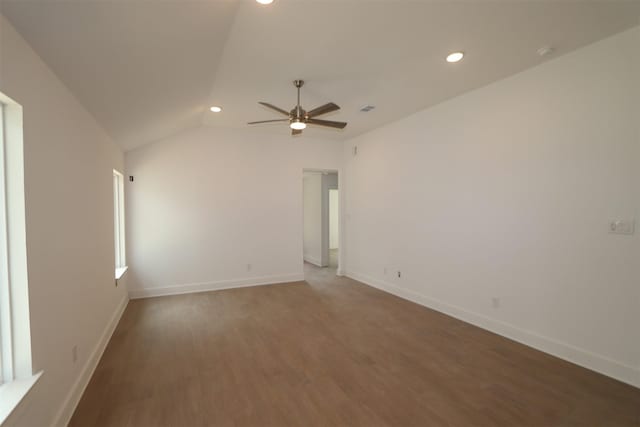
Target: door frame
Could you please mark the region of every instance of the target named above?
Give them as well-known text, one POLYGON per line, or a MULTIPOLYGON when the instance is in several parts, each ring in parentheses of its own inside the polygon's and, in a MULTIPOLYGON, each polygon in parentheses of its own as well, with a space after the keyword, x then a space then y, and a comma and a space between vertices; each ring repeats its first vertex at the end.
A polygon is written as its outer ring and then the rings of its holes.
MULTIPOLYGON (((329 254, 329 189, 337 189, 339 192, 339 207, 338 211, 339 219, 338 223, 339 231, 339 242, 338 264, 336 274, 340 276, 344 275, 345 268, 345 223, 344 219, 345 215, 345 196, 343 174, 341 169, 303 168, 300 178, 304 178, 304 173, 308 172, 326 174, 337 174, 337 186, 329 184, 326 188, 322 188, 322 222, 321 251, 322 257, 326 257, 328 264, 329 254)), ((301 201, 301 211, 300 213, 302 221, 302 248, 304 248, 304 188, 303 179, 301 179, 302 188, 301 201)))

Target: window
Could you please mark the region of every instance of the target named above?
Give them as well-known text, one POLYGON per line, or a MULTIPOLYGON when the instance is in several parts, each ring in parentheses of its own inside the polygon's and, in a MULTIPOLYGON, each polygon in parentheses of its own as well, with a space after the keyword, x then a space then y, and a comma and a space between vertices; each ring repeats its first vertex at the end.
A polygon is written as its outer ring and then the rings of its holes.
POLYGON ((113 170, 113 177, 114 211, 114 232, 115 254, 115 265, 116 279, 118 279, 126 272, 125 241, 124 210, 124 186, 123 182, 124 178, 120 172, 113 170))
POLYGON ((4 135, 4 104, 0 103, 0 249, 1 256, 0 263, 0 271, 1 275, 0 280, 0 384, 12 380, 13 376, 11 346, 11 338, 9 296, 10 296, 9 283, 8 263, 9 259, 8 254, 8 243, 6 213, 5 176, 4 166, 5 162, 4 135))
POLYGON ((22 107, 7 97, 0 93, 0 425, 2 423, 41 375, 33 375, 32 368, 27 266, 24 185, 22 130, 22 107))

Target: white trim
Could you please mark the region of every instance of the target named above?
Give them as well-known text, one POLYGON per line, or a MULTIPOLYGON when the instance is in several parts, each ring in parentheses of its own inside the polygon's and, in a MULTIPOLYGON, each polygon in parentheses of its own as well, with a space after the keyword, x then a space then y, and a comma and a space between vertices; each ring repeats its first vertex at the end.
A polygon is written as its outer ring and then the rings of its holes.
POLYGON ((0 426, 9 417, 18 406, 19 404, 40 378, 44 372, 40 370, 40 372, 26 379, 17 379, 7 383, 0 385, 0 426))
POLYGON ((402 298, 440 312, 544 352, 583 367, 613 378, 636 387, 640 387, 640 369, 622 363, 609 358, 569 344, 560 342, 491 318, 440 301, 374 278, 363 274, 352 272, 346 272, 347 276, 355 280, 402 298))
POLYGON ((126 308, 129 301, 129 297, 125 296, 120 303, 107 324, 99 340, 84 366, 80 375, 73 385, 56 416, 54 420, 53 426, 67 426, 100 360, 108 343, 126 308))
POLYGON ((125 225, 124 177, 122 173, 114 169, 113 172, 113 177, 114 209, 114 235, 115 257, 115 268, 124 268, 126 264, 125 225))
POLYGON ((6 185, 4 129, 4 103, 0 102, 0 274, 3 274, 0 278, 0 385, 13 381, 15 376, 13 366, 13 351, 11 303, 11 291, 9 253, 9 239, 7 207, 7 189, 6 185))
POLYGON ((116 280, 120 280, 125 274, 128 270, 128 266, 123 266, 125 267, 117 267, 115 270, 115 278, 116 280))
POLYGON ((296 282, 304 281, 304 274, 300 273, 294 274, 269 276, 206 282, 168 286, 164 287, 141 289, 133 289, 129 291, 130 298, 134 299, 183 294, 229 289, 265 285, 296 282))
POLYGON ((323 267, 320 261, 316 258, 308 255, 304 255, 303 257, 304 261, 305 261, 319 267, 323 267))

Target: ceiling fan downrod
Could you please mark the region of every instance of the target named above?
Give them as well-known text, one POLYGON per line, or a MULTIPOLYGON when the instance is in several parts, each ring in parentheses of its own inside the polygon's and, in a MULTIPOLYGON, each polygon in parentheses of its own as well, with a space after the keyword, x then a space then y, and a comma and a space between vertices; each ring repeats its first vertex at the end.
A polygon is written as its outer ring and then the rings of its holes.
POLYGON ((297 103, 295 111, 296 111, 295 116, 298 119, 302 119, 304 115, 304 111, 302 109, 300 101, 300 90, 301 88, 304 84, 304 80, 297 79, 299 80, 294 80, 294 84, 297 89, 297 103))

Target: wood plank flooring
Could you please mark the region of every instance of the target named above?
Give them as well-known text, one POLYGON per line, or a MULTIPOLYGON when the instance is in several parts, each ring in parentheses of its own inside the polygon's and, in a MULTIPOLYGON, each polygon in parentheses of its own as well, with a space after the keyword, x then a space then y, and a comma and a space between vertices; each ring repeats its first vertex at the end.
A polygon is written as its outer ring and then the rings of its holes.
POLYGON ((528 426, 640 426, 640 390, 508 340, 478 328, 348 279, 335 277, 334 270, 306 266, 307 282, 130 301, 128 306, 69 425, 74 426, 528 426))

